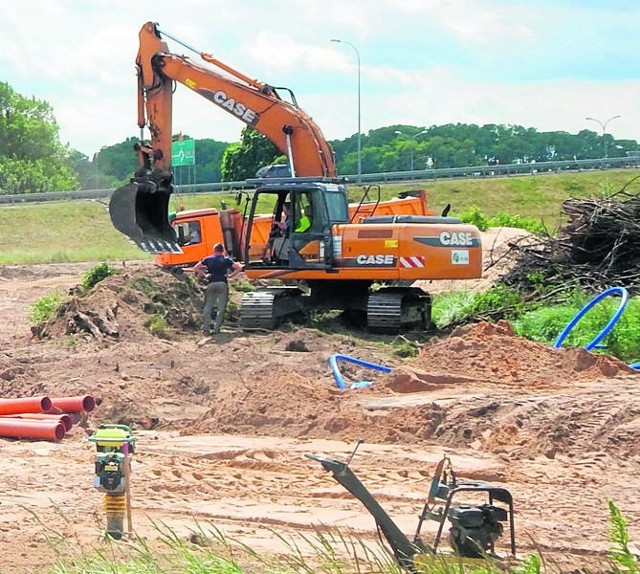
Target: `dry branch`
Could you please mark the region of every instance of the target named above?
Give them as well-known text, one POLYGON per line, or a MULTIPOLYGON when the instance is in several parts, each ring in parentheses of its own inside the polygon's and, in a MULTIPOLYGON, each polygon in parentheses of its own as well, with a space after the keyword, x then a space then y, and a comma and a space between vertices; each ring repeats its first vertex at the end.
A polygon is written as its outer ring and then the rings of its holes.
POLYGON ((504 278, 505 283, 527 289, 532 283, 532 273, 544 278, 545 283, 577 284, 590 291, 621 285, 633 290, 640 290, 640 195, 627 193, 628 183, 623 189, 606 199, 586 198, 570 198, 563 203, 563 210, 568 218, 568 223, 559 232, 557 237, 546 236, 534 241, 512 243, 509 255, 517 258, 518 264, 504 278))

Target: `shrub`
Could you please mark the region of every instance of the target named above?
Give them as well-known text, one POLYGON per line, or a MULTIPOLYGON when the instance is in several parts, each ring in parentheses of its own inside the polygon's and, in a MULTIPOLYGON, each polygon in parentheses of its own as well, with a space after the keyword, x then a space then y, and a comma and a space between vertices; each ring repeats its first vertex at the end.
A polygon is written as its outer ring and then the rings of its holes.
POLYGON ((256 287, 248 281, 242 280, 236 280, 231 283, 232 288, 237 292, 243 292, 241 293, 251 292, 255 291, 256 287))
POLYGON ((541 220, 533 218, 525 217, 518 215, 512 215, 502 212, 489 219, 488 224, 491 227, 509 227, 523 229, 533 233, 545 233, 546 230, 541 220))
POLYGON ((116 269, 107 263, 103 262, 96 265, 85 274, 81 284, 85 290, 89 290, 95 286, 98 283, 107 277, 117 273, 116 269))
POLYGON ((163 339, 170 339, 176 331, 168 325, 166 319, 162 316, 154 313, 144 324, 145 328, 153 335, 163 339))
POLYGON ((481 231, 485 231, 489 228, 489 223, 487 217, 482 213, 478 207, 473 206, 468 212, 462 214, 460 218, 462 222, 467 223, 474 225, 481 231))
POLYGON ((64 296, 60 291, 56 291, 44 296, 30 306, 30 320, 34 323, 40 323, 45 322, 53 318, 64 301, 64 296))
POLYGON ((609 513, 609 524, 610 522, 609 536, 612 546, 609 550, 609 558, 614 562, 613 569, 614 573, 635 574, 639 572, 637 559, 629 548, 628 521, 622 515, 620 511, 613 501, 608 501, 609 513))

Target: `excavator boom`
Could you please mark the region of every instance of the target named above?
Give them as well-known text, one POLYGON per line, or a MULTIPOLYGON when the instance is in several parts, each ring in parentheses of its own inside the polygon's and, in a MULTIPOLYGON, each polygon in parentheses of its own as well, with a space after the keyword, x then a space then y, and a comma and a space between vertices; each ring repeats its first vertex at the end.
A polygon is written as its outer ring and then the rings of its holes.
POLYGON ((176 82, 182 84, 247 125, 263 134, 288 156, 292 175, 303 177, 332 177, 336 175, 333 151, 315 122, 298 105, 291 91, 291 103, 279 97, 278 90, 287 90, 253 80, 210 55, 199 51, 160 30, 157 24, 148 21, 141 29, 139 35, 139 48, 136 60, 138 108, 138 125, 142 132, 146 126, 150 134, 150 144, 141 143, 135 148, 139 155, 138 168, 131 182, 114 193, 110 206, 111 220, 117 229, 138 243, 143 250, 155 253, 178 250, 175 234, 168 221, 168 201, 172 191, 171 145, 173 140, 172 125, 172 93, 176 82), (163 39, 163 34, 198 54, 203 61, 219 70, 195 64, 185 56, 172 53, 163 39))
POLYGON ((252 79, 208 54, 197 51, 202 60, 216 67, 227 75, 193 63, 187 57, 171 53, 162 38, 162 33, 191 50, 195 49, 160 30, 157 24, 147 22, 139 33, 139 49, 136 61, 138 72, 138 124, 141 129, 148 124, 151 134, 151 148, 162 151, 162 157, 156 160, 156 167, 167 170, 171 169, 171 97, 174 82, 181 83, 244 123, 260 132, 277 146, 293 162, 292 176, 302 176, 335 177, 335 167, 332 150, 316 124, 297 104, 293 96, 293 104, 280 98, 276 88, 252 79))

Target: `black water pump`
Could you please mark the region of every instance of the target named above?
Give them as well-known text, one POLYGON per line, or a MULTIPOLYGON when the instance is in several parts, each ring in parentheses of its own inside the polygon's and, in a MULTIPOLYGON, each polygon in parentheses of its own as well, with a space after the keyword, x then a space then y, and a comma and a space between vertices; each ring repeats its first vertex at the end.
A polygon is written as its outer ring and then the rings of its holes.
POLYGON ((459 555, 467 557, 479 557, 483 554, 487 554, 493 551, 494 545, 503 532, 502 522, 508 521, 508 513, 505 509, 489 504, 482 504, 477 506, 463 505, 450 507, 448 518, 451 524, 449 540, 452 547, 459 555))
POLYGON ((439 527, 434 544, 434 549, 439 545, 446 518, 450 521, 449 540, 451 546, 457 554, 466 557, 477 557, 494 554, 494 545, 503 533, 503 523, 508 521, 510 526, 511 544, 511 551, 515 556, 515 544, 513 502, 510 492, 505 488, 479 481, 458 481, 449 458, 445 456, 438 464, 435 470, 427 500, 420 516, 415 538, 419 539, 421 527, 426 518, 439 522, 439 527), (489 499, 487 503, 460 503, 454 504, 453 500, 461 492, 470 493, 485 493, 489 499), (507 506, 498 506, 493 502, 501 502, 507 506))
POLYGON ((448 457, 444 457, 436 467, 426 502, 420 515, 418 525, 413 540, 409 540, 351 470, 349 464, 358 447, 364 441, 360 440, 346 463, 321 456, 308 454, 307 457, 320 463, 323 468, 332 473, 333 478, 361 502, 373 517, 380 533, 384 536, 400 566, 411 572, 417 571, 415 560, 420 554, 434 554, 441 540, 445 522, 450 522, 449 541, 454 551, 461 556, 475 558, 485 556, 495 556, 495 543, 503 533, 503 523, 508 523, 510 532, 510 551, 514 558, 516 553, 513 500, 509 491, 502 487, 479 481, 458 481, 448 457), (438 521, 439 526, 434 542, 430 545, 423 542, 420 533, 426 519, 438 521), (462 503, 457 502, 460 493, 472 493, 476 499, 479 492, 488 497, 488 501, 483 503, 470 502, 462 503))

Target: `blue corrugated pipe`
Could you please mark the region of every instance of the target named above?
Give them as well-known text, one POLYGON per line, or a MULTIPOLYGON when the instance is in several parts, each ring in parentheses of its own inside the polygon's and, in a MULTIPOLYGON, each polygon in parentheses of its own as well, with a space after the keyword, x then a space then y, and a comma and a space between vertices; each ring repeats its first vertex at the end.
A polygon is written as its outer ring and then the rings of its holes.
MULTIPOLYGON (((570 332, 583 317, 590 310, 599 302, 606 297, 617 293, 621 295, 621 300, 617 310, 605 326, 584 348, 589 351, 595 348, 604 348, 605 346, 601 344, 602 340, 608 335, 620 318, 628 302, 629 294, 627 290, 623 287, 617 287, 609 288, 595 297, 576 314, 558 336, 552 347, 559 349, 570 332)), ((635 362, 627 366, 635 370, 640 370, 640 362, 635 362)))
MULTIPOLYGON (((338 359, 350 362, 360 366, 388 373, 393 370, 389 367, 383 366, 340 354, 334 354, 329 357, 329 362, 338 388, 343 389, 348 388, 339 370, 337 363, 338 359)), ((349 388, 358 388, 371 385, 371 381, 359 381, 352 384, 349 388)))
POLYGON ((621 295, 621 302, 616 312, 602 330, 588 343, 583 347, 587 350, 591 350, 595 348, 603 348, 600 344, 602 340, 606 337, 618 321, 628 303, 629 293, 624 287, 611 287, 595 297, 577 313, 558 336, 553 345, 554 348, 559 349, 570 332, 575 326, 584 316, 592 308, 599 302, 606 297, 617 293, 621 295))

